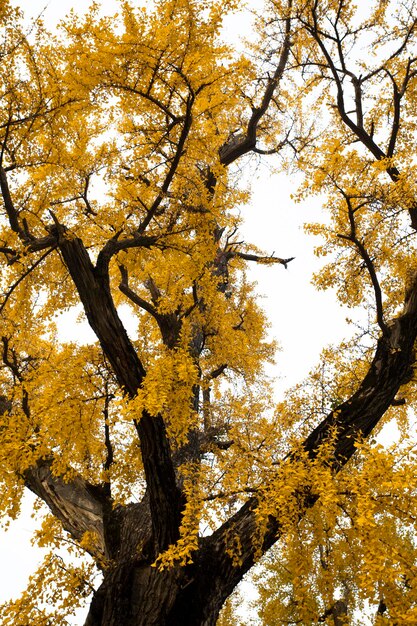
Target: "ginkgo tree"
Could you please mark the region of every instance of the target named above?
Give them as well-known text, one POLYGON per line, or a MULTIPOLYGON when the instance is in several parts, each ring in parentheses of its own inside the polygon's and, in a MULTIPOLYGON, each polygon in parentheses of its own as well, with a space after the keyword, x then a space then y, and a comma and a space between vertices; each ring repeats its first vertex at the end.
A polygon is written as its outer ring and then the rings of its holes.
POLYGON ((51 550, 21 597, 0 607, 2 624, 66 624, 76 606, 91 597, 86 626, 204 626, 239 623, 231 604, 220 610, 242 578, 261 558, 259 621, 264 624, 354 623, 359 611, 367 610, 373 624, 417 622, 416 475, 417 464, 413 414, 416 391, 413 375, 417 329, 417 264, 414 256, 417 213, 415 144, 417 67, 416 36, 417 8, 413 0, 369 2, 364 16, 345 0, 266 0, 252 45, 242 57, 223 41, 222 20, 240 4, 231 0, 157 0, 149 9, 121 1, 118 16, 102 17, 94 4, 86 17, 69 15, 56 34, 48 33, 40 19, 26 32, 19 11, 6 1, 1 6, 0 188, 2 196, 0 244, 1 279, 0 458, 1 511, 5 517, 16 517, 25 487, 31 490, 49 511, 35 537, 51 550), (306 229, 320 236, 319 254, 330 258, 315 279, 317 288, 333 287, 342 303, 363 308, 365 321, 353 338, 323 352, 316 369, 277 404, 266 371, 276 350, 247 269, 250 263, 287 265, 290 261, 259 250, 240 236, 241 208, 251 192, 240 185, 238 170, 249 156, 280 154, 285 168, 306 174, 298 198, 323 193, 329 218, 306 229), (83 345, 59 341, 57 315, 80 305, 98 341, 83 345), (389 421, 397 423, 399 438, 392 447, 369 437, 389 421), (117 311, 121 304, 129 306, 138 333, 129 337, 117 311), (82 559, 64 561, 59 546, 67 545, 82 559))

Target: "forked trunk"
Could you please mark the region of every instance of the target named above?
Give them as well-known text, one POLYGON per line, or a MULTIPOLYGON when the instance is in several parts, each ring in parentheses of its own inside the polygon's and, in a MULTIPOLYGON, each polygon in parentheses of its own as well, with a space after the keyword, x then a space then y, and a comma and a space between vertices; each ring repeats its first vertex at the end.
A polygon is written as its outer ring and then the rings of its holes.
POLYGON ((231 558, 225 553, 223 533, 215 533, 210 537, 200 538, 200 548, 195 554, 193 564, 161 570, 154 566, 155 558, 155 548, 149 499, 146 495, 142 502, 122 507, 110 508, 104 511, 104 523, 105 551, 108 564, 104 569, 103 582, 94 594, 85 626, 214 626, 223 603, 248 567, 233 568, 231 558))

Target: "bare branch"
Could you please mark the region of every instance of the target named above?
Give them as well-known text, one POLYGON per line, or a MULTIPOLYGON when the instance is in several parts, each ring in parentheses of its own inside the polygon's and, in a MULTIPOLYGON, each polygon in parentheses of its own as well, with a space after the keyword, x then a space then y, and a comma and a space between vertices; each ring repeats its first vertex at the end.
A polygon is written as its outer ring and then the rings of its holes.
POLYGON ((228 251, 227 254, 229 258, 233 258, 237 257, 247 261, 251 261, 256 262, 262 264, 282 264, 286 269, 288 264, 288 263, 295 259, 295 257, 284 259, 273 256, 261 256, 242 252, 238 251, 228 251))
MULTIPOLYGON (((276 90, 283 75, 289 56, 291 45, 291 18, 287 17, 285 21, 285 35, 279 60, 275 71, 272 77, 268 78, 267 83, 260 106, 252 109, 252 113, 245 132, 233 138, 225 143, 219 150, 220 162, 226 166, 230 164, 245 154, 251 151, 256 147, 258 126, 260 121, 267 111, 276 90)), ((288 9, 291 10, 292 6, 292 0, 288 1, 288 9)))
POLYGON ((3 310, 12 294, 22 281, 48 256, 51 252, 55 250, 57 246, 55 245, 47 250, 44 254, 27 269, 19 278, 8 290, 3 301, 0 305, 0 312, 3 310))

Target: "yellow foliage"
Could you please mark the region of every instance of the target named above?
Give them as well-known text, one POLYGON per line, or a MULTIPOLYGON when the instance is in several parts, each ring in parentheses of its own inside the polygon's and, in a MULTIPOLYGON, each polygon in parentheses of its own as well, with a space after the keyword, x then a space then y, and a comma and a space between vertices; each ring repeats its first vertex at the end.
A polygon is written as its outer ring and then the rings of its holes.
MULTIPOLYGON (((229 567, 236 570, 262 555, 272 519, 282 540, 264 559, 264 570, 259 576, 258 616, 263 626, 320 623, 333 616, 337 600, 349 608, 345 622, 355 624, 355 613, 382 602, 389 606, 374 623, 417 624, 415 409, 417 398, 412 356, 402 369, 396 397, 391 394, 370 440, 362 440, 360 428, 346 431, 358 450, 346 469, 334 450, 345 424, 341 422, 363 381, 379 377, 382 365, 373 362, 376 341, 394 358, 402 352, 391 332, 399 320, 406 328, 415 296, 417 203, 415 29, 412 0, 403 2, 393 27, 385 3, 374 1, 360 27, 355 5, 339 0, 269 0, 255 25, 261 36, 248 55, 241 56, 223 42, 223 16, 242 7, 237 0, 159 0, 146 8, 123 0, 118 16, 102 17, 96 4, 83 19, 73 12, 52 36, 38 20, 28 35, 20 25, 21 15, 7 0, 0 5, 0 185, 3 201, 0 218, 0 513, 15 519, 25 485, 39 493, 55 515, 45 519, 35 537, 40 546, 53 548, 19 599, 2 605, 0 615, 4 626, 61 624, 92 591, 95 569, 116 567, 105 522, 140 502, 146 507, 153 478, 149 449, 166 440, 162 463, 171 468, 181 505, 176 537, 152 557, 153 572, 191 568, 202 539, 232 517, 249 498, 253 511, 250 559, 237 524, 228 526, 223 548, 229 567), (250 197, 233 162, 252 149, 264 155, 287 146, 294 151, 282 161, 303 175, 297 200, 321 193, 327 219, 304 228, 320 240, 315 253, 327 261, 313 279, 317 289, 334 289, 341 304, 364 309, 363 326, 350 340, 324 348, 317 366, 277 404, 266 368, 273 363, 276 346, 247 269, 248 262, 288 264, 240 240, 241 210, 250 197), (98 340, 83 344, 59 339, 59 315, 80 304, 98 340), (70 535, 76 553, 93 553, 96 563, 64 564, 59 551, 70 535), (127 303, 137 331, 128 337, 116 310, 127 303), (281 48, 288 24, 288 67, 277 72, 277 50, 281 48), (331 417, 325 438, 307 451, 308 436, 331 417), (398 442, 383 447, 379 438, 395 423, 398 442), (355 46, 372 41, 368 64, 355 46), (152 424, 160 440, 145 440, 152 424), (228 160, 236 145, 243 153, 228 160), (90 495, 96 506, 83 506, 90 495)), ((239 623, 232 601, 219 619, 222 626, 239 623)))

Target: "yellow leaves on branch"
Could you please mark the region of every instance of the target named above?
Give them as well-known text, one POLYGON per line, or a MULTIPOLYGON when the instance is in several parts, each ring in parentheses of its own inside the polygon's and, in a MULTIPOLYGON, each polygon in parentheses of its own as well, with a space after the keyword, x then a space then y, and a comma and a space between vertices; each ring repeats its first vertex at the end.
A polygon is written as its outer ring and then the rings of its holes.
POLYGON ((416 548, 414 538, 414 529, 416 509, 414 493, 416 486, 416 455, 414 441, 405 440, 399 461, 395 444, 387 449, 375 444, 358 444, 359 452, 353 465, 334 478, 319 463, 308 470, 313 478, 313 490, 320 494, 320 499, 302 521, 294 520, 287 530, 286 539, 267 562, 267 567, 258 577, 260 598, 259 615, 265 625, 271 625, 291 620, 312 623, 318 620, 337 599, 344 597, 350 607, 355 606, 360 611, 365 611, 368 603, 377 607, 381 598, 390 599, 389 619, 401 624, 412 624, 415 619, 416 548))
POLYGON ((0 112, 0 124, 6 128, 10 114, 12 124, 8 129, 9 150, 5 152, 5 166, 12 166, 13 196, 21 204, 20 211, 34 235, 44 236, 43 228, 51 221, 47 209, 53 207, 58 219, 82 233, 86 244, 97 246, 120 228, 127 232, 136 227, 162 188, 187 120, 192 122, 169 194, 183 200, 187 197, 190 206, 204 205, 204 184, 196 163, 206 169, 210 166, 219 178, 218 150, 227 137, 234 119, 237 126, 242 105, 236 86, 248 80, 249 62, 244 59, 234 59, 230 50, 219 42, 218 35, 224 13, 233 9, 235 3, 226 1, 209 3, 205 10, 200 2, 160 2, 155 9, 135 9, 125 1, 119 19, 99 18, 97 6, 83 21, 75 15, 62 25, 65 37, 52 41, 44 34, 34 51, 18 45, 19 63, 9 54, 3 62, 2 79, 13 87, 5 91, 0 112), (16 85, 23 83, 17 69, 23 66, 25 89, 18 90, 16 85), (38 79, 47 83, 40 86, 48 93, 48 99, 43 98, 43 90, 37 91, 38 79), (22 118, 22 124, 16 124, 16 117, 22 118), (43 114, 48 116, 48 124, 44 123, 43 114))
POLYGON ((74 614, 74 609, 80 607, 91 593, 93 586, 95 569, 92 564, 67 564, 60 555, 51 552, 44 559, 35 575, 32 576, 26 589, 18 600, 8 602, 0 606, 0 618, 3 626, 13 626, 30 623, 36 626, 44 626, 52 620, 54 624, 65 626, 68 622, 67 618, 74 614))
POLYGON ((18 25, 18 13, 3 3, 1 13, 5 26, 5 47, 0 77, 4 87, 0 104, 0 129, 5 147, 1 156, 20 223, 31 236, 22 243, 4 211, 0 223, 0 242, 8 252, 2 253, 2 290, 6 293, 2 311, 2 332, 10 343, 10 362, 16 361, 14 372, 7 366, 0 373, 1 390, 13 405, 1 418, 0 439, 4 456, 4 502, 9 501, 16 474, 53 452, 53 474, 70 477, 70 466, 96 484, 112 478, 114 498, 128 500, 142 477, 141 463, 130 425, 122 421, 113 402, 116 391, 109 364, 100 360, 98 346, 59 345, 54 327, 57 316, 78 302, 78 294, 56 249, 45 257, 30 252, 31 237, 48 237, 54 228, 53 218, 66 226, 67 239, 81 236, 93 262, 104 242, 136 234, 154 203, 161 202, 146 232, 157 238, 154 248, 122 251, 110 268, 112 294, 118 302, 119 262, 128 269, 130 284, 161 315, 184 315, 177 349, 164 349, 155 321, 134 307, 140 331, 136 345, 147 370, 144 386, 128 407, 121 401, 126 416, 138 421, 143 411, 163 414, 173 441, 180 447, 203 414, 201 392, 211 390, 212 400, 204 409, 207 421, 226 439, 229 408, 237 417, 242 396, 261 373, 265 360, 271 360, 275 346, 267 342, 265 317, 255 303, 255 295, 239 259, 229 260, 228 279, 232 288, 225 294, 218 288, 223 280, 212 271, 224 241, 214 240, 214 231, 224 229, 226 237, 240 225, 239 206, 249 198, 246 192, 236 187, 219 162, 219 148, 245 119, 247 104, 241 93, 255 78, 253 65, 248 58, 238 58, 219 38, 223 17, 239 5, 229 0, 205 3, 190 1, 160 2, 155 9, 139 9, 124 1, 118 18, 101 18, 96 4, 83 20, 74 14, 61 24, 61 37, 49 35, 41 25, 34 27, 30 43, 18 25), (205 344, 199 360, 190 356, 190 343, 198 328, 205 344), (108 452, 105 445, 105 428, 110 429, 114 459, 112 468, 104 468, 108 452), (214 191, 205 184, 210 173, 217 179, 214 191), (174 160, 178 160, 175 175, 165 184, 174 160), (210 380, 215 371, 224 371, 225 376, 210 380), (199 400, 193 387, 201 385, 199 400), (216 400, 226 388, 225 400, 216 400), (149 290, 152 280, 158 295, 149 290))
POLYGON ((183 350, 172 350, 164 349, 163 354, 159 354, 155 361, 150 365, 143 385, 133 400, 129 402, 125 415, 125 419, 132 420, 139 420, 144 411, 154 416, 161 414, 166 420, 169 434, 178 445, 185 444, 189 432, 197 422, 197 415, 193 403, 193 389, 199 382, 199 375, 197 367, 189 353, 183 350))
POLYGON ((184 483, 184 492, 186 496, 186 504, 183 512, 180 529, 180 537, 176 543, 168 547, 168 549, 158 556, 153 566, 157 567, 161 570, 179 566, 184 566, 192 562, 193 554, 198 548, 198 542, 200 530, 201 514, 203 504, 201 489, 199 485, 199 473, 202 471, 198 464, 189 463, 181 467, 181 472, 184 483))

